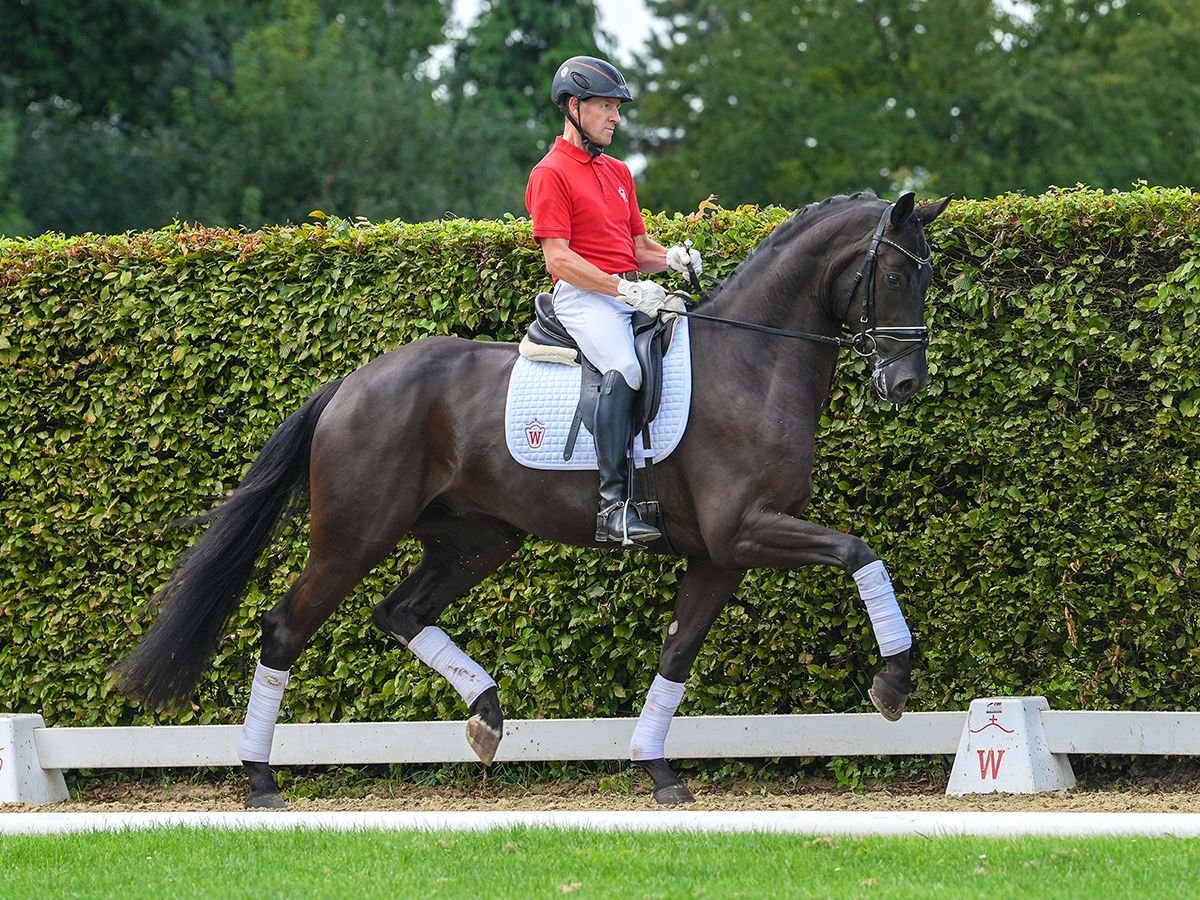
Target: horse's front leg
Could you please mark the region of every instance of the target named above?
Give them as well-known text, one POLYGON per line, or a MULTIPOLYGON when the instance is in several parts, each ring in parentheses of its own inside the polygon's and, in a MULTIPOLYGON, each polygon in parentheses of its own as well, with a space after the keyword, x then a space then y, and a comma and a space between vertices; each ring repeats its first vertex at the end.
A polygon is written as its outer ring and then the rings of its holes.
POLYGON ((912 636, 900 607, 888 571, 876 553, 860 538, 794 517, 765 511, 743 520, 728 555, 732 564, 747 567, 795 568, 810 565, 835 565, 854 578, 871 623, 885 665, 874 677, 868 695, 878 712, 891 722, 900 719, 912 688, 910 655, 912 636))
POLYGON ((653 782, 653 797, 663 805, 675 805, 692 802, 695 798, 665 759, 665 740, 672 719, 682 699, 686 680, 703 642, 719 612, 732 596, 745 574, 744 570, 722 569, 707 561, 691 560, 681 582, 674 613, 661 654, 658 672, 650 688, 632 737, 630 750, 631 760, 647 772, 653 782))

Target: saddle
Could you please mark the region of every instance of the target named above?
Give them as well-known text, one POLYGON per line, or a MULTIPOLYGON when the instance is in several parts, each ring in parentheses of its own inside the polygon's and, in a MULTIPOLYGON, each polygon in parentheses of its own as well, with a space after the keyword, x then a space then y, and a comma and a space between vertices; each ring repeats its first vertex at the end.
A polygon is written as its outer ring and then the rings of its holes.
MULTIPOLYGON (((581 423, 593 420, 603 374, 585 355, 555 315, 552 294, 543 292, 534 299, 535 317, 520 345, 520 354, 534 360, 582 367, 580 395, 563 455, 567 461, 571 458, 581 423)), ((657 415, 662 396, 663 378, 663 357, 668 350, 677 319, 666 321, 637 311, 632 318, 635 351, 642 374, 642 385, 635 397, 632 420, 633 433, 641 432, 645 441, 649 441, 649 424, 657 415)))

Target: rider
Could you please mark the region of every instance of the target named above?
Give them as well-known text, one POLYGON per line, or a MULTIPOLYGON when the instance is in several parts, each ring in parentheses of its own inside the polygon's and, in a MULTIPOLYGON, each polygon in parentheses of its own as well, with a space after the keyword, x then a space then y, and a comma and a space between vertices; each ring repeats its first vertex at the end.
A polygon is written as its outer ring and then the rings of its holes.
POLYGON ((648 237, 630 171, 624 163, 603 154, 621 120, 620 106, 634 99, 621 73, 609 62, 590 56, 574 56, 558 67, 552 80, 551 99, 564 118, 563 131, 545 157, 532 170, 526 190, 526 202, 548 271, 555 281, 554 300, 556 316, 578 344, 584 356, 603 374, 592 430, 601 482, 596 540, 645 543, 661 537, 659 530, 641 520, 628 495, 627 481, 633 401, 642 381, 634 346, 631 321, 635 309, 652 316, 683 310, 682 300, 652 281, 638 280, 638 272, 658 273, 670 268, 685 274, 690 264, 697 275, 703 268, 699 252, 678 245, 668 250, 648 237))

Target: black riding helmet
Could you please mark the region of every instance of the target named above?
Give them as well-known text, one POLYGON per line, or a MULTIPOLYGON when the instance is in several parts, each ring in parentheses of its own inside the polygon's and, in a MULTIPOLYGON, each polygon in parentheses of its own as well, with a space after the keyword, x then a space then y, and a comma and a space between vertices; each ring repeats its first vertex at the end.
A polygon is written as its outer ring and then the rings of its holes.
POLYGON ((621 72, 607 61, 592 56, 576 56, 567 60, 557 68, 552 84, 551 95, 552 102, 581 135, 585 149, 593 156, 598 156, 604 150, 586 135, 581 125, 569 112, 568 97, 576 97, 581 101, 597 97, 611 98, 631 103, 634 99, 621 72))

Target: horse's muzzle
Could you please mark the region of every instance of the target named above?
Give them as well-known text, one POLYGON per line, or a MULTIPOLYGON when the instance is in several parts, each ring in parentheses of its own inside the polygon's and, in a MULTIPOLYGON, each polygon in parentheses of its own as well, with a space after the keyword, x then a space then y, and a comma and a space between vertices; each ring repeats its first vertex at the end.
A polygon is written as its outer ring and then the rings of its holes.
POLYGON ((871 386, 877 397, 884 401, 898 406, 907 402, 927 386, 929 382, 929 375, 923 346, 915 346, 902 353, 884 360, 875 364, 870 376, 871 386))

